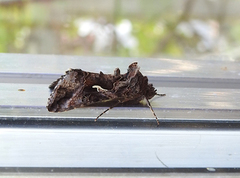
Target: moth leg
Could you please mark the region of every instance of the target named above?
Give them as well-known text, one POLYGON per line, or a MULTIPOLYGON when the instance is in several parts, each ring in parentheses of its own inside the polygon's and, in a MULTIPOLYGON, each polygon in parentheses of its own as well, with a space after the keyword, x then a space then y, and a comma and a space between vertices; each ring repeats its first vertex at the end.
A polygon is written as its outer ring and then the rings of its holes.
POLYGON ((156 119, 157 125, 158 127, 160 125, 159 121, 150 103, 148 99, 145 97, 146 100, 149 107, 156 119))
POLYGON ((96 122, 98 119, 100 117, 105 113, 119 104, 119 102, 117 102, 117 103, 107 109, 97 116, 97 117, 94 121, 96 122))
POLYGON ((166 96, 166 94, 157 94, 155 95, 162 96, 166 96))

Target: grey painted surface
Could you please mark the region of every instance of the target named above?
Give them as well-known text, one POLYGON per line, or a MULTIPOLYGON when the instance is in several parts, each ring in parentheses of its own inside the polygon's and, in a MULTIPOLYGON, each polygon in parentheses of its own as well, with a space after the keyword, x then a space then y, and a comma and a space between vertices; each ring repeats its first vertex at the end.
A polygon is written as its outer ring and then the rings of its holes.
POLYGON ((0 151, 0 166, 3 167, 92 167, 104 167, 115 168, 128 167, 153 168, 151 167, 162 168, 166 167, 173 168, 192 168, 196 167, 205 168, 211 167, 215 168, 240 167, 240 131, 213 131, 167 130, 124 130, 118 129, 114 130, 60 129, 1 129, 0 140, 1 144, 0 151))
POLYGON ((205 168, 233 168, 240 167, 240 131, 232 126, 227 128, 228 122, 238 123, 240 118, 240 93, 239 89, 240 69, 240 62, 208 61, 187 61, 164 59, 103 58, 91 57, 40 55, 0 54, 0 126, 0 167, 110 167, 119 168, 124 167, 131 168, 135 167, 146 168, 154 167, 159 168, 173 167, 186 168, 200 167, 205 168), (156 97, 150 101, 159 119, 178 121, 186 123, 200 120, 202 124, 201 128, 187 127, 165 127, 155 128, 154 118, 148 107, 144 106, 134 107, 116 107, 104 115, 105 121, 101 123, 100 119, 96 125, 91 125, 91 121, 106 108, 100 107, 94 107, 82 108, 62 113, 48 113, 45 107, 49 96, 48 84, 68 68, 80 68, 87 71, 112 73, 115 67, 120 67, 122 72, 126 72, 127 66, 134 61, 138 61, 143 74, 149 76, 151 81, 160 93, 166 93, 166 97, 156 97), (91 127, 70 127, 52 128, 55 122, 67 120, 84 124, 84 118, 91 127), (203 124, 207 125, 210 119, 213 127, 215 122, 225 122, 226 128, 213 128, 205 129, 203 124), (134 124, 120 127, 114 125, 131 122, 135 119, 143 120, 139 127, 132 128, 134 124), (118 123, 118 119, 127 121, 118 123), (149 125, 148 119, 154 120, 149 125), (37 125, 42 120, 44 125, 37 125), (111 126, 102 125, 109 122, 111 126), (26 126, 27 121, 33 123, 26 126), (48 126, 48 120, 53 124, 48 126), (26 91, 18 91, 22 88, 26 91))
POLYGON ((0 71, 8 73, 33 73, 56 74, 64 74, 67 69, 72 68, 79 68, 83 70, 100 73, 98 72, 101 71, 104 73, 113 73, 114 69, 118 67, 121 71, 121 73, 126 73, 129 64, 136 61, 138 62, 141 68, 141 72, 145 75, 150 76, 159 76, 182 77, 212 78, 240 79, 240 62, 223 61, 211 60, 203 60, 205 61, 197 60, 183 60, 156 58, 131 58, 109 57, 94 57, 72 56, 48 55, 38 55, 16 54, 0 54, 0 71))
MULTIPOLYGON (((240 89, 217 89, 199 88, 195 89, 191 88, 186 88, 164 87, 155 87, 159 93, 166 93, 166 97, 161 97, 155 96, 151 101, 152 105, 157 108, 189 108, 218 109, 240 109, 240 89)), ((50 91, 47 84, 15 84, 1 83, 0 89, 1 95, 0 94, 1 105, 18 106, 33 106, 45 107, 48 99, 50 95, 50 91), (19 91, 19 89, 23 89, 26 91, 19 91)))
MULTIPOLYGON (((236 89, 220 89, 196 88, 198 89, 187 88, 157 87, 158 93, 166 93, 166 97, 155 97, 150 101, 155 111, 159 118, 169 119, 173 118, 182 119, 231 119, 236 120, 240 119, 240 90, 236 89)), ((92 107, 82 108, 60 113, 51 113, 46 110, 47 100, 50 95, 50 92, 47 84, 17 84, 1 83, 0 90, 1 93, 0 98, 0 117, 8 117, 12 116, 25 117, 33 117, 31 116, 69 118, 73 117, 92 118, 96 117, 107 108, 105 107, 92 107), (18 89, 23 89, 26 91, 18 91, 18 89)), ((145 105, 144 107, 140 106, 136 107, 115 107, 104 115, 104 117, 111 118, 117 118, 121 119, 128 118, 143 118, 154 119, 154 118, 149 108, 145 105)))

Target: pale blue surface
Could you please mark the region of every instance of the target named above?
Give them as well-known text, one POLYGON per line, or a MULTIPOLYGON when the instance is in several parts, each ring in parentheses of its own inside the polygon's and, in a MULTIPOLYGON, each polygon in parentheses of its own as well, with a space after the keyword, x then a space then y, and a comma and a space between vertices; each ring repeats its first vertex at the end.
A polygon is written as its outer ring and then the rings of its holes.
POLYGON ((154 167, 159 168, 165 168, 166 166, 170 168, 204 168, 211 167, 215 168, 240 167, 240 131, 207 131, 159 130, 155 131, 151 130, 123 130, 119 129, 113 130, 62 129, 10 129, 1 129, 0 134, 0 140, 1 144, 0 151, 0 166, 4 167, 93 167, 98 168, 106 167, 113 168, 130 167, 150 168, 154 167))

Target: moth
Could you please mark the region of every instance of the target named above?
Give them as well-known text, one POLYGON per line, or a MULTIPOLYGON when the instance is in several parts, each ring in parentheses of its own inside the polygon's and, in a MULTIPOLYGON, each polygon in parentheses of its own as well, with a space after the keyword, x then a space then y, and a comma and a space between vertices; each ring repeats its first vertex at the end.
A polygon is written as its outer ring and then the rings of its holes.
POLYGON ((110 107, 104 111, 98 116, 96 117, 95 122, 101 116, 109 110, 116 106, 120 104, 124 104, 129 105, 138 104, 141 100, 145 99, 149 107, 153 114, 156 119, 157 125, 159 125, 159 121, 149 101, 152 98, 156 95, 163 96, 166 94, 157 94, 157 90, 152 86, 154 85, 148 83, 148 78, 141 73, 137 62, 133 62, 135 63, 130 64, 128 68, 127 73, 121 75, 119 67, 114 70, 114 75, 110 74, 87 72, 80 69, 70 69, 63 75, 51 84, 49 87, 52 91, 47 106, 48 111, 53 112, 62 112, 81 107, 94 106, 104 104, 110 107))

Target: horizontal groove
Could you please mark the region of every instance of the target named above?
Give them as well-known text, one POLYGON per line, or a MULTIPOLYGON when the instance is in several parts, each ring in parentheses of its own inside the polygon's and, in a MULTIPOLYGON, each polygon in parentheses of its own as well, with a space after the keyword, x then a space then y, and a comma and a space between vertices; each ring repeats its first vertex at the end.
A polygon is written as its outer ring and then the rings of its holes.
POLYGON ((215 120, 211 119, 176 119, 172 118, 164 119, 159 119, 161 125, 157 126, 155 119, 123 119, 103 118, 99 119, 96 123, 94 120, 96 118, 60 118, 40 117, 36 116, 28 117, 20 117, 10 116, 4 117, 3 115, 0 119, 0 128, 10 127, 23 128, 73 128, 96 129, 109 129, 113 130, 118 129, 194 129, 192 130, 215 129, 213 130, 222 129, 226 130, 239 129, 240 127, 240 121, 235 119, 228 120, 216 119, 215 120))
MULTIPOLYGON (((216 78, 207 78, 185 77, 176 77, 154 76, 149 76, 149 82, 154 84, 155 87, 170 87, 191 88, 211 88, 232 89, 240 89, 240 79, 236 79, 216 78)), ((62 75, 61 74, 57 74, 35 73, 0 73, 0 83, 17 83, 38 84, 50 84, 62 75)))
MULTIPOLYGON (((141 173, 143 177, 145 174, 154 173, 152 174, 161 173, 211 173, 213 172, 208 170, 210 169, 204 168, 124 168, 114 168, 110 167, 104 168, 82 168, 56 167, 0 167, 0 172, 5 173, 52 173, 73 173, 88 173, 92 175, 94 175, 94 173, 109 173, 112 177, 114 172, 115 173, 123 173, 127 174, 130 173, 129 177, 134 175, 134 173, 141 173)), ((226 173, 224 172, 231 173, 236 173, 240 172, 240 168, 214 168, 214 173, 226 173)), ((135 175, 139 177, 139 174, 135 175)))
POLYGON ((37 73, 0 73, 0 83, 17 83, 34 84, 50 84, 55 80, 61 76, 61 74, 55 74, 37 73))
POLYGON ((238 79, 233 79, 213 78, 204 78, 184 77, 155 77, 151 76, 150 78, 149 76, 149 81, 155 84, 155 86, 162 87, 170 87, 189 88, 211 88, 230 89, 240 89, 240 80, 238 79))

